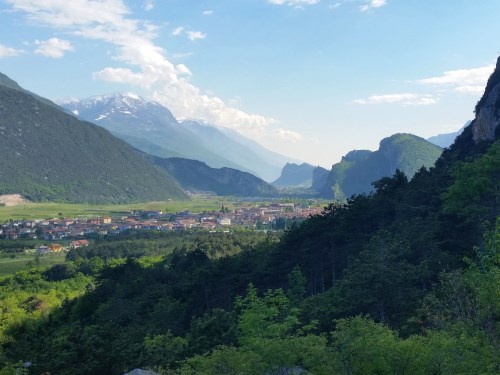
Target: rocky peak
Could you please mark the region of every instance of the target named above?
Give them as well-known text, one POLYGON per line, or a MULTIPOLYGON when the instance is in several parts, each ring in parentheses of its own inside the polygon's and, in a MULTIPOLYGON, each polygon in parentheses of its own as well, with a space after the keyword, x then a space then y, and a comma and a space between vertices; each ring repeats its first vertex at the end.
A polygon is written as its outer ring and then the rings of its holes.
POLYGON ((476 144, 482 141, 493 141, 495 138, 495 133, 500 121, 500 58, 499 56, 495 70, 489 79, 483 96, 476 106, 476 117, 472 125, 472 129, 473 139, 476 144))

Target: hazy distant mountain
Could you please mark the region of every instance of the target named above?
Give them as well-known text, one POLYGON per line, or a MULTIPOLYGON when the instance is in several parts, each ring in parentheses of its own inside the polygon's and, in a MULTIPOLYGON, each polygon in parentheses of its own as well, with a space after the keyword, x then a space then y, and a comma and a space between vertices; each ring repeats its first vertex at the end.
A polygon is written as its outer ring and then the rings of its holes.
POLYGON ((432 167, 437 159, 441 155, 442 149, 422 138, 409 134, 396 134, 381 140, 379 149, 374 152, 366 150, 357 150, 349 152, 339 163, 333 165, 325 184, 321 188, 317 182, 313 182, 323 196, 343 201, 354 194, 368 193, 373 190, 372 182, 387 176, 392 176, 397 169, 403 171, 410 179, 421 166, 432 167))
POLYGON ((289 159, 258 146, 254 142, 223 128, 197 121, 189 120, 179 123, 168 109, 155 102, 147 101, 133 93, 120 94, 97 96, 80 100, 73 100, 61 102, 62 106, 81 118, 95 123, 109 130, 115 135, 123 139, 135 147, 147 153, 161 157, 179 157, 203 161, 212 167, 229 167, 253 173, 267 180, 274 180, 279 174, 282 166, 289 159))
POLYGON ((239 169, 245 170, 244 167, 213 152, 206 147, 204 143, 178 122, 169 110, 157 103, 145 100, 134 93, 123 93, 110 95, 96 96, 80 100, 73 100, 61 102, 62 106, 72 112, 80 118, 94 123, 107 129, 117 136, 125 140, 135 147, 147 153, 162 157, 180 156, 192 159, 202 160, 214 167, 230 166, 239 169))
POLYGON ((204 146, 213 152, 242 166, 248 171, 267 181, 272 181, 278 177, 281 171, 282 166, 290 159, 284 156, 268 150, 251 140, 228 128, 220 127, 200 121, 186 120, 180 123, 197 136, 203 142, 204 146))
POLYGON ((282 167, 287 163, 302 163, 301 160, 289 157, 268 149, 264 147, 257 142, 249 138, 243 136, 235 130, 229 128, 223 127, 219 127, 219 130, 225 133, 229 137, 248 148, 254 152, 259 155, 270 164, 276 167, 278 167, 277 172, 273 177, 268 179, 268 181, 272 181, 280 176, 282 167))
POLYGON ((87 122, 80 121, 65 112, 54 104, 22 89, 14 82, 2 75, 0 86, 0 194, 18 193, 33 201, 45 200, 79 202, 117 202, 159 200, 185 196, 183 191, 171 177, 154 166, 134 149, 102 128, 87 122))
POLYGON ((471 121, 467 121, 465 125, 462 128, 455 132, 441 134, 427 138, 427 142, 428 141, 440 147, 445 148, 449 147, 455 141, 456 137, 460 135, 467 126, 470 125, 471 121))
POLYGON ((213 192, 219 195, 248 196, 274 196, 279 193, 276 188, 257 177, 249 173, 226 167, 218 169, 209 167, 207 164, 199 161, 180 158, 164 158, 154 157, 154 161, 156 165, 164 169, 179 182, 184 189, 194 192, 213 192))
POLYGON ((326 186, 330 172, 330 171, 322 167, 318 166, 319 167, 314 168, 312 175, 312 184, 311 189, 318 192, 322 190, 324 186, 326 186))
POLYGON ((272 183, 274 186, 281 187, 302 187, 307 188, 311 187, 312 183, 313 175, 313 171, 315 167, 307 163, 298 164, 292 163, 287 163, 283 168, 280 177, 272 183))

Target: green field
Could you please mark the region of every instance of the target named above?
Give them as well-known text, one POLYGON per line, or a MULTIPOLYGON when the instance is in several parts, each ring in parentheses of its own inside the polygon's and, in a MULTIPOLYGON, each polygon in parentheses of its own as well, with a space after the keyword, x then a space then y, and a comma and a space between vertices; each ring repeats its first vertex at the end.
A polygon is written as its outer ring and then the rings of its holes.
POLYGON ((10 219, 16 220, 23 219, 52 218, 60 216, 74 218, 81 216, 98 216, 128 213, 134 210, 159 210, 172 213, 185 210, 189 210, 193 212, 198 212, 219 209, 223 205, 230 207, 232 206, 230 200, 222 197, 211 198, 209 199, 199 197, 187 200, 175 200, 167 202, 151 202, 116 205, 101 205, 79 204, 55 203, 27 203, 9 207, 4 206, 0 206, 0 223, 4 222, 10 219))
MULTIPOLYGON (((115 205, 111 204, 107 205, 78 204, 62 203, 27 203, 9 207, 5 206, 0 206, 0 224, 9 220, 32 219, 46 219, 58 217, 74 218, 81 217, 93 217, 107 215, 111 216, 129 213, 134 210, 159 210, 169 213, 173 213, 187 210, 197 213, 204 211, 211 211, 220 209, 222 205, 229 209, 233 209, 242 205, 241 199, 229 197, 196 197, 189 199, 158 202, 150 202, 115 205)), ((321 207, 326 205, 327 201, 320 201, 315 204, 321 207)), ((270 204, 269 200, 264 202, 253 202, 252 205, 257 205, 261 203, 270 204)), ((288 201, 293 201, 297 202, 297 200, 285 200, 288 201)))
MULTIPOLYGON (((35 254, 24 254, 22 255, 18 255, 14 258, 6 257, 0 257, 0 277, 8 276, 16 272, 26 268, 29 263, 35 265, 35 254)), ((39 265, 42 266, 51 266, 49 265, 64 263, 65 259, 65 254, 58 254, 56 255, 46 255, 38 257, 40 261, 39 265)))

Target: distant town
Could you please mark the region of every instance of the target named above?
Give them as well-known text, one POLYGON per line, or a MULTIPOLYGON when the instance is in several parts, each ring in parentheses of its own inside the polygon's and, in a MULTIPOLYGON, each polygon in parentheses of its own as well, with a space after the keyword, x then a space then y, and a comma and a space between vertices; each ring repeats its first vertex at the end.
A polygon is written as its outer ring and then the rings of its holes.
MULTIPOLYGON (((273 203, 257 207, 240 207, 231 211, 223 206, 217 211, 206 211, 199 213, 184 211, 173 213, 165 213, 160 210, 135 210, 126 215, 77 218, 58 217, 53 219, 11 220, 0 226, 0 239, 38 239, 46 241, 73 240, 68 247, 73 248, 89 245, 87 239, 97 236, 116 235, 128 230, 144 230, 177 231, 189 230, 228 231, 232 229, 241 228, 260 230, 282 230, 313 215, 321 214, 321 208, 300 205, 295 203, 273 203)), ((39 247, 38 252, 57 252, 64 249, 55 245, 39 247)))

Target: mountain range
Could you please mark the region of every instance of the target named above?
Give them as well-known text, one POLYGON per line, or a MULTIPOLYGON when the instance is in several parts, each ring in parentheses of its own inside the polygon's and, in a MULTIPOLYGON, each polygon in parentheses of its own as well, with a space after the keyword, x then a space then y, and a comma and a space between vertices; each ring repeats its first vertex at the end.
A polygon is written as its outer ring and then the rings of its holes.
POLYGON ((331 171, 305 163, 291 162, 289 158, 269 150, 231 129, 219 127, 200 121, 186 120, 179 123, 168 109, 154 102, 147 101, 132 93, 98 96, 83 100, 63 102, 64 108, 23 88, 6 76, 0 74, 0 147, 0 194, 18 193, 32 200, 52 200, 78 202, 117 202, 164 199, 184 196, 183 188, 194 192, 209 191, 221 195, 271 196, 279 194, 277 189, 248 171, 257 170, 277 187, 293 187, 310 188, 326 198, 344 200, 353 194, 369 193, 373 188, 371 183, 379 178, 392 175, 398 168, 410 177, 422 166, 430 167, 441 153, 442 149, 421 138, 408 134, 397 134, 382 140, 378 151, 359 150, 351 151, 332 167, 331 171), (74 115, 92 120, 99 126, 77 119, 74 115))
POLYGON ((116 136, 124 140, 133 146, 147 153, 160 157, 178 157, 197 160, 204 162, 209 166, 215 168, 227 167, 251 173, 268 181, 272 181, 279 176, 282 166, 292 159, 272 151, 268 150, 233 130, 209 124, 205 122, 192 120, 186 120, 179 122, 168 109, 155 102, 148 101, 133 93, 96 96, 80 100, 71 100, 59 102, 62 106, 84 120, 92 122, 107 129, 116 136))
POLYGON ((33 201, 60 201, 97 203, 162 200, 186 196, 175 180, 161 170, 153 166, 146 158, 123 141, 113 136, 106 130, 96 125, 78 120, 53 103, 21 88, 13 81, 2 74, 0 85, 0 194, 19 194, 33 201))

